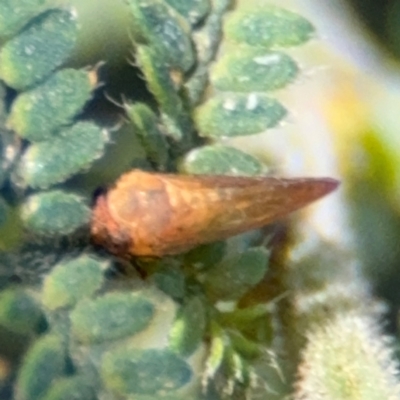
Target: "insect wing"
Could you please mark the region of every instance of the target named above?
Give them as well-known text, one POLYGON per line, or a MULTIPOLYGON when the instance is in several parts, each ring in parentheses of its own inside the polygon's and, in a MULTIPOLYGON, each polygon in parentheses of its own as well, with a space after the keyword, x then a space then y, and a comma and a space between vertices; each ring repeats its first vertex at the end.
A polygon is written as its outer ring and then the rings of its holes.
MULTIPOLYGON (((250 177, 209 176, 168 176, 168 186, 176 188, 177 197, 186 198, 193 208, 193 214, 197 214, 202 219, 198 221, 193 216, 192 235, 187 229, 185 240, 194 244, 200 240, 199 234, 208 241, 220 240, 253 229, 260 228, 281 218, 307 205, 334 190, 339 185, 336 180, 328 178, 304 178, 284 179, 269 177, 254 178, 250 177)), ((175 242, 180 242, 178 237, 175 242)), ((167 236, 169 240, 174 239, 167 236)), ((173 191, 169 190, 172 196, 173 191)))
POLYGON ((269 177, 246 177, 160 174, 134 170, 124 175, 108 193, 99 198, 93 213, 92 234, 95 242, 104 245, 117 254, 127 253, 131 255, 160 256, 179 253, 188 250, 196 245, 224 239, 248 230, 262 227, 310 203, 335 189, 339 182, 328 178, 281 179, 269 177))

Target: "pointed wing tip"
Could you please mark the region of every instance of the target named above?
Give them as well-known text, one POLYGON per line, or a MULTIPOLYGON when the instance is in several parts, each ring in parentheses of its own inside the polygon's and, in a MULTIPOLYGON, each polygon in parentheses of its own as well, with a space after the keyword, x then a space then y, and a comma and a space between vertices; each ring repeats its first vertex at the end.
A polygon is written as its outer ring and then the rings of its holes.
POLYGON ((323 195, 328 194, 332 192, 338 188, 341 182, 339 180, 332 178, 320 178, 316 180, 319 182, 320 182, 321 188, 323 192, 323 195))
POLYGON ((313 196, 315 200, 316 200, 325 196, 336 190, 340 184, 339 180, 332 178, 324 177, 322 178, 312 178, 312 182, 310 182, 314 188, 313 192, 314 194, 313 196))

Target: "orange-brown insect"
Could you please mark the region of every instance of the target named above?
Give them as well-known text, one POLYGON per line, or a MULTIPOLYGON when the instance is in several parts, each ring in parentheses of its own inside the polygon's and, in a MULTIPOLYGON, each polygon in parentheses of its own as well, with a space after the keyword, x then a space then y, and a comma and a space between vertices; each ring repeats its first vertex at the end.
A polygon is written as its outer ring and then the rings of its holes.
POLYGON ((138 170, 134 170, 121 177, 113 188, 98 198, 93 213, 91 231, 94 242, 103 245, 110 251, 120 256, 156 256, 171 255, 186 251, 200 244, 221 240, 246 231, 264 226, 302 207, 334 190, 338 185, 338 181, 328 178, 310 178, 282 179, 267 177, 196 176, 151 173, 138 170))

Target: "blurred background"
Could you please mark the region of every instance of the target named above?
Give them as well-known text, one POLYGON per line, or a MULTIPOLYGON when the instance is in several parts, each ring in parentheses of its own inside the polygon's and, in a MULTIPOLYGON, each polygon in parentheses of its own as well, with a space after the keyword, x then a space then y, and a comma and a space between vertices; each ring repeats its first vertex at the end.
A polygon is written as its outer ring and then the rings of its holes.
POLYGON ((311 85, 312 90, 305 92, 300 90, 296 96, 296 123, 300 124, 306 143, 320 143, 314 146, 303 146, 303 155, 314 161, 303 160, 302 166, 311 164, 309 168, 325 173, 327 168, 336 168, 343 181, 342 190, 344 197, 342 212, 347 215, 350 231, 364 270, 378 296, 387 300, 391 306, 392 323, 395 328, 400 299, 400 217, 400 156, 400 1, 394 0, 377 1, 369 0, 349 0, 321 1, 303 0, 296 3, 315 25, 320 36, 306 57, 313 67, 308 68, 309 78, 298 86, 311 85), (323 143, 333 149, 334 162, 327 160, 328 151, 321 157, 323 143))

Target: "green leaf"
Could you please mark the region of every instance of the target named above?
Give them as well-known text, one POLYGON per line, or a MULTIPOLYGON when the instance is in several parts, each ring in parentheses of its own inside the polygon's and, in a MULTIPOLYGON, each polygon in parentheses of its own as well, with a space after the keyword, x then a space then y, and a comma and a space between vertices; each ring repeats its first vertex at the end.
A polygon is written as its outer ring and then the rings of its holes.
POLYGON ((12 129, 20 136, 31 141, 38 141, 50 139, 61 127, 72 123, 73 119, 91 97, 93 88, 96 83, 96 75, 94 71, 68 69, 64 69, 55 73, 46 81, 32 90, 25 92, 18 96, 13 104, 7 124, 12 129))
POLYGON ((3 198, 0 195, 0 227, 2 227, 6 222, 8 218, 9 211, 9 207, 3 198))
POLYGON ((168 144, 165 137, 159 128, 159 120, 153 111, 144 103, 137 103, 127 107, 127 112, 135 128, 135 133, 139 138, 142 145, 146 152, 148 159, 155 164, 161 170, 166 170, 169 161, 168 144))
POLYGON ((71 306, 81 299, 92 296, 102 285, 104 280, 103 272, 107 267, 107 263, 87 255, 82 255, 80 257, 58 264, 44 280, 42 292, 42 302, 49 310, 55 310, 58 308, 71 306))
POLYGON ((35 342, 32 348, 29 350, 21 367, 17 381, 16 388, 17 398, 29 400, 40 400, 55 380, 64 374, 66 368, 65 351, 60 339, 56 336, 46 335, 35 342))
POLYGON ((86 122, 82 122, 74 125, 74 126, 59 133, 59 136, 51 140, 32 144, 27 150, 20 161, 19 170, 19 175, 22 184, 34 188, 46 188, 54 184, 62 182, 73 176, 75 174, 89 167, 92 162, 102 156, 105 146, 108 141, 108 134, 103 130, 94 124, 86 122))
POLYGON ((262 247, 255 247, 244 251, 241 253, 231 254, 219 264, 208 271, 204 285, 208 293, 208 297, 220 300, 233 300, 238 299, 243 295, 251 288, 255 286, 264 277, 268 267, 269 251, 262 247))
POLYGON ((0 3, 0 37, 9 37, 15 34, 32 18, 42 12, 45 8, 49 6, 50 0, 2 0, 0 3))
POLYGON ((128 348, 124 347, 110 352, 103 359, 101 370, 102 377, 106 387, 113 392, 121 396, 134 395, 151 395, 161 398, 179 389, 188 383, 192 376, 192 371, 185 361, 168 349, 149 349, 145 350, 137 348, 128 348))
POLYGON ((253 94, 223 94, 217 95, 198 107, 195 112, 195 119, 200 135, 205 137, 216 138, 242 136, 260 133, 267 129, 275 126, 283 119, 286 114, 285 108, 276 100, 261 94, 251 93, 253 94))
POLYGON ((206 361, 204 371, 204 375, 203 379, 212 380, 221 366, 224 360, 226 347, 226 339, 221 329, 216 323, 211 325, 209 343, 209 350, 206 361))
POLYGON ((185 96, 191 105, 196 105, 201 101, 203 93, 207 86, 209 79, 208 75, 209 65, 214 59, 217 51, 220 46, 222 39, 222 26, 224 15, 231 4, 231 0, 220 0, 212 2, 212 8, 206 18, 201 28, 196 30, 195 34, 192 37, 196 50, 197 60, 195 70, 185 79, 185 96))
POLYGON ((42 317, 42 312, 37 302, 25 291, 21 289, 6 289, 0 293, 0 325, 13 332, 25 335, 28 335, 35 332, 38 327, 39 322, 42 317))
POLYGON ((314 28, 308 20, 293 12, 274 6, 262 6, 257 8, 243 7, 233 12, 228 16, 224 25, 225 38, 253 46, 260 46, 266 48, 278 46, 286 47, 299 45, 309 40, 314 34, 314 28))
POLYGON ((169 340, 170 348, 182 355, 187 356, 191 355, 199 347, 202 342, 206 326, 206 313, 203 302, 197 297, 193 297, 187 301, 181 307, 170 331, 169 340))
POLYGON ((178 91, 180 84, 179 82, 175 82, 171 76, 169 69, 165 66, 163 61, 158 53, 154 49, 147 46, 138 46, 136 55, 137 57, 137 62, 144 74, 149 91, 153 94, 160 108, 161 117, 165 125, 166 133, 177 141, 185 137, 191 130, 191 122, 184 107, 184 105, 178 91))
POLYGON ((133 30, 137 42, 149 44, 157 53, 164 66, 176 68, 180 70, 187 71, 192 67, 195 61, 195 55, 190 36, 190 27, 183 17, 178 14, 174 9, 170 7, 162 1, 156 0, 127 0, 134 18, 133 30))
POLYGON ((209 13, 211 9, 211 5, 209 0, 163 0, 167 3, 183 16, 187 20, 188 20, 191 25, 194 25, 198 23, 209 13))
POLYGON ((212 68, 210 74, 210 79, 213 86, 217 89, 223 91, 246 92, 246 93, 271 91, 282 88, 294 80, 297 75, 299 70, 295 61, 285 53, 265 51, 264 49, 244 46, 236 47, 224 54, 212 68))
POLYGON ((185 89, 187 97, 188 102, 193 106, 199 104, 202 99, 202 97, 207 86, 209 81, 208 71, 204 68, 201 68, 194 72, 190 77, 185 83, 185 89))
POLYGON ((21 216, 24 226, 30 231, 39 235, 68 235, 87 224, 90 218, 90 209, 84 200, 79 196, 59 190, 54 191, 44 192, 29 196, 23 204, 21 210, 21 216))
POLYGON ((63 378, 56 381, 51 387, 46 394, 41 400, 96 400, 98 396, 95 396, 94 389, 91 387, 87 377, 79 376, 72 376, 74 377, 63 378))
POLYGON ((250 155, 235 148, 217 144, 201 147, 193 150, 187 154, 180 165, 180 171, 189 174, 222 175, 250 176, 259 175, 263 172, 265 168, 260 161, 250 155))
POLYGON ((236 339, 232 336, 234 331, 239 332, 247 338, 252 341, 246 350, 247 345, 242 348, 241 352, 244 351, 247 356, 254 356, 253 350, 258 353, 262 344, 270 344, 274 334, 274 317, 273 313, 271 314, 271 305, 262 301, 261 303, 257 303, 248 307, 242 308, 236 308, 231 311, 227 312, 226 311, 219 314, 218 319, 219 323, 226 329, 229 329, 231 338, 235 343, 236 339), (257 344, 257 349, 254 349, 252 344, 254 340, 257 344), (248 353, 253 353, 252 355, 248 353))
POLYGON ((174 263, 174 259, 161 259, 156 262, 157 272, 151 275, 151 282, 154 283, 157 288, 172 298, 180 300, 185 296, 186 285, 185 276, 180 263, 174 263))
POLYGON ((41 81, 68 58, 75 44, 77 36, 77 26, 75 16, 67 10, 55 9, 41 15, 36 18, 17 36, 6 43, 0 50, 0 77, 10 86, 18 90, 23 90, 41 81))
MULTIPOLYGON (((3 128, 0 134, 0 189, 8 177, 12 167, 16 159, 19 155, 21 146, 21 143, 17 136, 14 133, 3 128)), ((0 107, 0 125, 4 126, 5 122, 5 118, 3 118, 3 111, 0 107)), ((1 96, 1 91, 2 87, 0 85, 0 103, 5 100, 1 96)))
POLYGON ((111 293, 93 300, 84 300, 80 302, 70 315, 72 335, 80 342, 87 343, 95 343, 118 339, 133 335, 146 328, 153 318, 154 310, 153 304, 144 297, 137 294, 127 293, 111 293))
POLYGON ((206 270, 211 267, 220 262, 224 256, 226 252, 227 246, 226 241, 219 241, 208 244, 201 245, 191 250, 185 254, 184 259, 185 264, 189 264, 197 270, 206 270))

